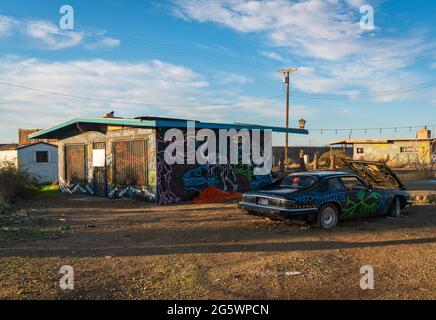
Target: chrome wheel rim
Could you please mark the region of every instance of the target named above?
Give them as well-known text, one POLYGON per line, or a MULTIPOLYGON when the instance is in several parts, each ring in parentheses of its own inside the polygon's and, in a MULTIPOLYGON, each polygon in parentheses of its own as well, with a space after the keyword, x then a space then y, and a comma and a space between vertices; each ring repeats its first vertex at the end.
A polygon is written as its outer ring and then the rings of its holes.
POLYGON ((321 214, 321 221, 323 226, 328 228, 335 224, 336 214, 334 208, 330 207, 326 207, 321 214))

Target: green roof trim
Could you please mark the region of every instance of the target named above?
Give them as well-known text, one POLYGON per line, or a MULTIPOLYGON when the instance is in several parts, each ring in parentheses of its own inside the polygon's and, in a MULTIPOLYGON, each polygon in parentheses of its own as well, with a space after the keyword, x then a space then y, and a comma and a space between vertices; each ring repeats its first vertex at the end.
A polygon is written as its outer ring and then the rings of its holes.
MULTIPOLYGON (((146 120, 127 118, 129 119, 121 118, 74 118, 74 119, 29 135, 29 139, 43 138, 49 135, 52 137, 56 136, 56 132, 62 132, 62 130, 72 125, 89 124, 118 125, 132 127, 153 128, 162 127, 185 128, 187 127, 187 121, 171 120, 146 120)), ((216 123, 195 121, 195 127, 201 129, 205 128, 214 129, 235 129, 242 130, 240 129, 257 130, 269 130, 276 132, 299 134, 309 134, 308 130, 303 129, 268 126, 252 124, 236 124, 216 123)))

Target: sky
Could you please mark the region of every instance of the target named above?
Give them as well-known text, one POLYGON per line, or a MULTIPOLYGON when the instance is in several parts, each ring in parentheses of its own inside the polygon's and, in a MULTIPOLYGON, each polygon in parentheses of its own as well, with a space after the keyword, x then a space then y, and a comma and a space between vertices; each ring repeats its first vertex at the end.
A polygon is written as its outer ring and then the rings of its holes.
MULTIPOLYGON (((436 122, 436 1, 328 0, 297 1, 279 0, 248 1, 232 0, 179 0, 157 1, 85 0, 63 1, 1 0, 0 5, 0 143, 16 142, 18 128, 43 128, 82 116, 98 117, 111 110, 121 117, 152 116, 168 116, 206 121, 251 123, 285 126, 285 90, 279 70, 291 67, 299 69, 291 76, 290 121, 292 127, 298 127, 298 119, 305 118, 309 136, 290 135, 290 145, 322 145, 340 139, 414 137, 415 126, 428 125, 432 129, 436 122), (62 5, 70 5, 74 11, 74 28, 70 30, 60 29, 62 5), (368 12, 360 9, 366 5, 373 9, 374 24, 372 28, 361 24, 368 12)), ((283 144, 283 135, 274 135, 274 145, 283 144)))

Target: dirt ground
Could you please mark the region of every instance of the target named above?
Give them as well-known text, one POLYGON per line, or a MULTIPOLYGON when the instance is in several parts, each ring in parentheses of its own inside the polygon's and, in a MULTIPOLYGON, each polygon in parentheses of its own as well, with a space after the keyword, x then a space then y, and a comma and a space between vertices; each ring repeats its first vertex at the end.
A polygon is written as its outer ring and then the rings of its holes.
POLYGON ((0 241, 0 299, 436 299, 436 205, 422 205, 408 208, 403 216, 397 219, 377 218, 341 222, 334 230, 324 231, 303 225, 290 225, 244 214, 233 204, 155 206, 136 201, 104 199, 60 194, 52 197, 41 197, 18 204, 18 211, 32 217, 38 217, 38 224, 54 233, 42 238, 0 241), (59 286, 60 269, 64 264, 74 267, 74 290, 61 290, 59 286), (374 267, 374 290, 362 290, 359 285, 360 269, 364 264, 374 267))

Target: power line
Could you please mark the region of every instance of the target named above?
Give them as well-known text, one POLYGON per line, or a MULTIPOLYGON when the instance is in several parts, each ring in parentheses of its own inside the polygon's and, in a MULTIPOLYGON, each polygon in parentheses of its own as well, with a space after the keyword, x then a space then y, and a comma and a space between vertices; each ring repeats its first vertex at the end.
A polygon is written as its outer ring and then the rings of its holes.
MULTIPOLYGON (((238 60, 240 61, 221 61, 216 58, 214 58, 216 62, 231 65, 238 64, 238 66, 242 64, 254 66, 258 66, 258 63, 249 63, 245 58, 226 55, 215 52, 208 52, 207 57, 197 52, 193 52, 189 47, 172 47, 167 44, 160 42, 146 40, 114 33, 110 33, 106 32, 100 35, 92 35, 84 31, 76 31, 76 33, 85 38, 96 40, 104 40, 111 36, 117 37, 126 42, 134 47, 150 50, 158 50, 165 49, 167 54, 195 58, 206 58, 210 60, 211 55, 219 56, 238 60)), ((400 88, 380 91, 373 94, 360 95, 354 97, 349 95, 317 94, 293 93, 293 97, 304 99, 335 101, 353 101, 366 100, 380 97, 391 96, 413 91, 423 90, 436 87, 436 81, 430 81, 428 82, 422 83, 400 88)), ((9 16, 26 21, 34 22, 36 20, 9 14, 9 16)), ((58 29, 54 30, 44 30, 50 33, 65 36, 69 36, 66 34, 60 33, 58 29)), ((24 30, 25 26, 19 22, 18 29, 24 30)), ((0 24, 5 23, 0 20, 0 24)), ((218 104, 222 105, 226 104, 218 104)))
POLYGON ((309 99, 326 100, 362 100, 371 99, 379 97, 389 96, 401 94, 408 92, 417 91, 431 88, 436 87, 436 81, 431 81, 404 87, 402 87, 395 89, 380 91, 373 94, 370 94, 357 97, 352 97, 348 95, 331 95, 315 94, 317 95, 300 93, 298 94, 293 94, 294 97, 309 99))
MULTIPOLYGON (((226 54, 214 51, 197 49, 197 51, 193 51, 191 47, 174 46, 161 42, 142 39, 116 33, 105 32, 101 34, 90 34, 89 32, 82 30, 73 30, 73 32, 79 36, 89 40, 100 41, 113 37, 119 38, 117 40, 122 40, 120 45, 126 45, 138 49, 144 49, 148 51, 154 51, 170 55, 196 59, 212 60, 220 64, 229 65, 244 65, 254 67, 258 67, 260 62, 266 66, 272 66, 272 64, 263 59, 253 59, 256 61, 247 61, 248 57, 241 57, 230 54, 226 54), (233 60, 221 60, 224 58, 228 58, 233 60)), ((27 28, 21 21, 34 23, 36 20, 9 14, 7 15, 20 20, 14 27, 19 30, 26 32, 27 28)), ((63 33, 58 29, 54 30, 44 29, 44 32, 65 37, 69 37, 68 33, 63 33)), ((0 21, 0 24, 6 25, 6 21, 0 21)), ((251 59, 256 58, 252 56, 251 59)))
POLYGON ((316 128, 310 129, 312 128, 307 128, 311 133, 315 131, 320 131, 321 134, 329 132, 333 132, 338 133, 343 132, 347 132, 351 133, 360 132, 360 131, 366 133, 370 131, 379 131, 381 134, 383 131, 394 130, 395 132, 398 130, 402 130, 407 129, 410 131, 413 129, 425 127, 435 127, 436 125, 431 124, 431 125, 408 126, 387 127, 383 127, 361 128, 316 128))
MULTIPOLYGON (((168 104, 145 102, 136 102, 120 100, 116 100, 100 98, 96 98, 87 96, 81 96, 58 92, 54 91, 44 90, 34 88, 26 86, 13 84, 8 82, 0 81, 0 85, 22 89, 29 90, 41 93, 59 96, 75 99, 110 103, 117 104, 122 104, 144 106, 181 107, 202 107, 223 106, 240 105, 245 103, 249 103, 258 101, 260 100, 242 101, 233 102, 225 103, 219 103, 215 102, 208 104, 189 104, 191 105, 183 104, 168 104)), ((274 97, 263 98, 266 99, 274 99, 279 97, 282 95, 272 96, 274 97)))

